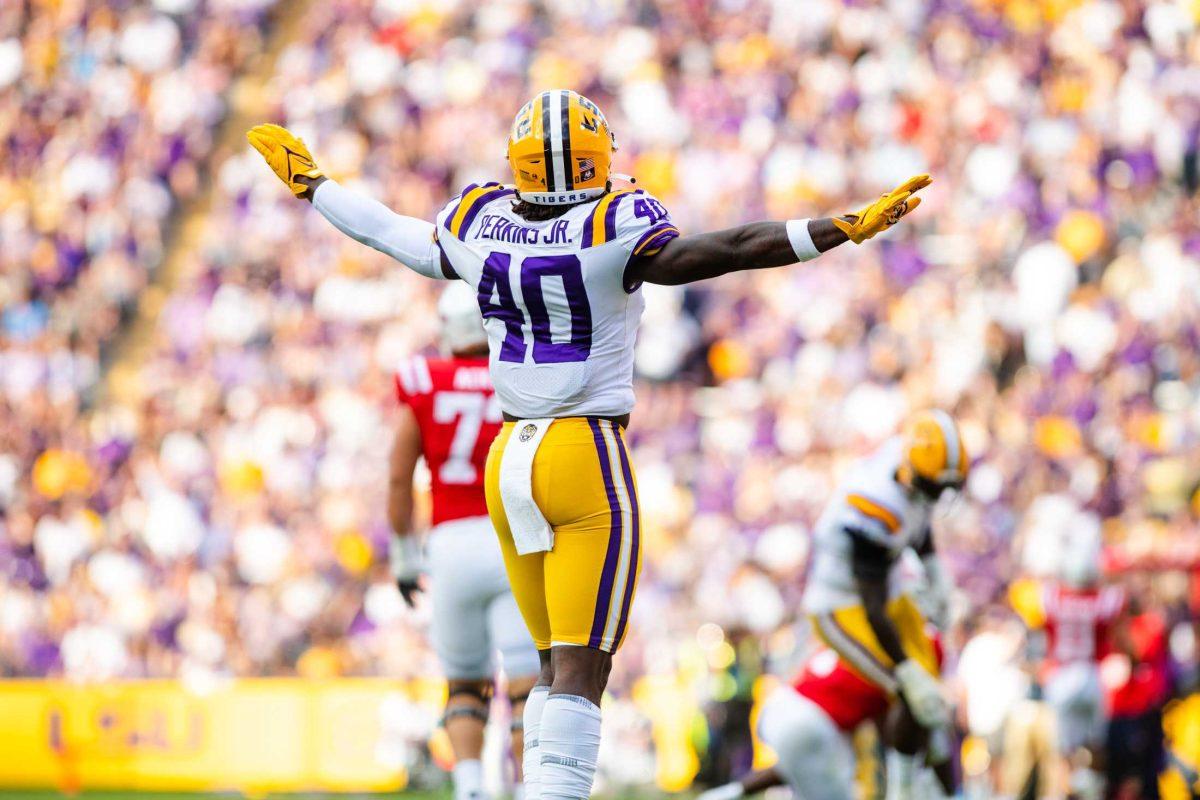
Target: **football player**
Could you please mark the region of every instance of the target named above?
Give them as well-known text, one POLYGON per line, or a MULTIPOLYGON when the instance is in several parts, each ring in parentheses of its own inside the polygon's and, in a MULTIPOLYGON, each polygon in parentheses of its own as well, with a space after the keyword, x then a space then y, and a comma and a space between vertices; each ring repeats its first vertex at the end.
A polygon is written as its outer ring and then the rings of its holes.
POLYGON ((414 357, 401 362, 396 372, 395 386, 400 406, 389 468, 388 513, 393 532, 390 562, 404 600, 413 607, 422 565, 413 524, 413 477, 419 458, 424 457, 431 479, 432 525, 426 546, 432 605, 431 638, 449 684, 443 723, 456 758, 453 773, 456 800, 484 800, 481 754, 494 682, 493 652, 500 653, 514 722, 512 747, 517 765, 521 764, 523 706, 539 672, 539 658, 511 593, 494 530, 487 513, 483 484, 488 447, 500 429, 501 413, 487 369, 487 341, 475 296, 463 283, 449 285, 440 298, 441 338, 445 359, 414 357))
POLYGON ((1125 605, 1125 593, 1119 586, 1104 586, 1101 580, 1099 533, 1085 529, 1068 532, 1066 548, 1057 579, 1048 580, 1043 586, 1032 614, 1026 614, 1027 623, 1044 631, 1046 650, 1039 677, 1047 704, 1054 710, 1056 744, 1060 765, 1058 783, 1066 785, 1062 794, 1083 798, 1099 797, 1105 793, 1100 769, 1108 718, 1104 691, 1100 678, 1100 663, 1113 649, 1113 628, 1125 605))
MULTIPOLYGON (((945 411, 920 411, 908 421, 902 434, 885 442, 873 455, 855 467, 816 523, 813 561, 802 601, 817 634, 856 674, 899 700, 890 706, 882 734, 891 747, 887 755, 888 799, 911 797, 918 755, 948 737, 949 709, 938 682, 939 666, 920 606, 904 586, 900 555, 910 547, 921 557, 929 588, 925 606, 936 628, 944 630, 948 618, 950 586, 934 550, 930 519, 935 503, 947 489, 961 487, 969 467, 968 457, 956 423, 945 411)), ((938 755, 948 756, 949 747, 940 747, 938 755)))
MULTIPOLYGON (((697 800, 735 800, 786 782, 800 800, 848 800, 866 795, 874 798, 877 793, 856 789, 855 778, 864 776, 864 770, 856 763, 854 735, 863 725, 872 724, 881 729, 892 700, 884 689, 862 677, 831 649, 820 644, 805 661, 802 669, 791 685, 778 688, 766 698, 758 718, 758 737, 775 752, 778 760, 775 766, 745 775, 741 780, 703 792, 697 800)), ((905 551, 901 565, 903 584, 921 607, 942 606, 941 588, 927 580, 914 550, 905 551)), ((955 780, 948 760, 931 759, 941 767, 935 776, 925 775, 930 779, 929 798, 953 793, 955 780)), ((930 635, 938 665, 942 662, 941 638, 931 625, 930 635)))
POLYGON ((920 203, 914 193, 931 183, 928 175, 918 175, 854 213, 831 218, 752 223, 717 232, 682 237, 662 204, 645 191, 613 187, 611 167, 616 140, 598 106, 571 90, 541 91, 519 110, 509 133, 507 157, 515 185, 472 184, 451 200, 432 224, 400 215, 325 178, 302 141, 277 125, 259 125, 248 132, 249 140, 296 196, 308 199, 335 227, 431 278, 462 278, 476 293, 489 336, 491 372, 506 421, 489 457, 486 480, 488 508, 497 529, 514 595, 542 657, 543 670, 525 708, 525 777, 527 794, 552 798, 587 798, 593 782, 600 739, 600 701, 615 653, 626 635, 641 560, 639 502, 624 435, 634 401, 632 381, 635 336, 643 307, 642 284, 684 284, 736 271, 781 266, 807 260, 848 241, 861 244, 897 222, 920 203))

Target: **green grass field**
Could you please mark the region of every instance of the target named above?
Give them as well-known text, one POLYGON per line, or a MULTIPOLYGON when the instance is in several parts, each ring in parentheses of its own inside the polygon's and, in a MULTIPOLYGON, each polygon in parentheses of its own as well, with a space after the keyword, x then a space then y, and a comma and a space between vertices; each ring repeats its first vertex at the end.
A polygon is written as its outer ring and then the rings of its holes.
MULTIPOLYGON (((235 792, 213 793, 168 793, 125 791, 87 791, 74 795, 48 790, 0 790, 0 800, 53 800, 59 798, 70 798, 74 800, 203 800, 219 798, 223 800, 239 800, 245 796, 235 792)), ((393 794, 372 794, 354 793, 332 794, 318 793, 296 794, 274 794, 263 796, 254 796, 251 800, 389 800, 393 798, 403 798, 407 800, 449 800, 452 796, 450 788, 439 790, 416 790, 393 794)), ((635 795, 632 800, 654 800, 667 796, 656 792, 635 795)), ((681 798, 692 797, 688 794, 671 796, 681 798)), ((623 800, 629 800, 630 795, 622 795, 623 800)))
MULTIPOLYGON (((238 800, 244 796, 236 792, 218 793, 161 793, 121 791, 87 791, 74 795, 48 790, 0 790, 0 800, 51 800, 59 798, 71 798, 75 800, 205 800, 209 798, 220 798, 224 800, 238 800)), ((396 794, 356 794, 352 793, 338 794, 288 794, 257 796, 254 800, 381 800, 388 798, 402 797, 406 800, 446 800, 452 796, 448 789, 444 791, 407 791, 396 794)))

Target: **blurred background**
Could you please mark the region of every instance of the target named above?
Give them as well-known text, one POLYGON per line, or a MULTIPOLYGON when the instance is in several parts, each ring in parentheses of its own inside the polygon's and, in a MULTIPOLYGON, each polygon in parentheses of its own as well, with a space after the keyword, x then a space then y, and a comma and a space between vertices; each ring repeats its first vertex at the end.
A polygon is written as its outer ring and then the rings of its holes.
POLYGON ((956 413, 976 465, 964 494, 935 523, 940 549, 958 585, 949 659, 969 788, 991 797, 1012 710, 1038 698, 1038 641, 1025 601, 1058 572, 1070 536, 1098 537, 1107 582, 1124 587, 1129 636, 1103 671, 1115 710, 1165 726, 1163 796, 1191 798, 1200 751, 1197 627, 1200 605, 1200 3, 1195 0, 313 0, 4 0, 0 5, 0 709, 0 786, 56 788, 440 791, 449 750, 436 725, 444 692, 426 635, 429 609, 407 610, 386 572, 386 447, 394 409, 390 370, 404 355, 436 351, 436 285, 345 238, 282 189, 242 137, 248 124, 275 120, 304 136, 324 170, 405 214, 428 219, 467 182, 508 179, 503 147, 511 116, 536 90, 573 87, 603 107, 622 144, 615 165, 661 199, 685 234, 756 219, 816 216, 846 210, 919 171, 936 177, 914 219, 865 248, 843 248, 813 263, 678 288, 650 287, 637 353, 638 401, 630 434, 643 497, 645 564, 632 626, 609 687, 599 789, 609 793, 685 791, 740 775, 755 759, 748 718, 764 687, 796 669, 810 641, 799 607, 812 524, 846 465, 885 439, 910 410, 936 404, 956 413))

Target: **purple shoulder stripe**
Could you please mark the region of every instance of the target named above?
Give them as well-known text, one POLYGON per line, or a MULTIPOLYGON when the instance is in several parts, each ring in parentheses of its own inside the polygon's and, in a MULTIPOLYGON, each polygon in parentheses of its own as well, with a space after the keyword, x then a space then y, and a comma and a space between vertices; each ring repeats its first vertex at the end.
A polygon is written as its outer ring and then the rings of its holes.
POLYGON ((496 188, 481 195, 471 204, 464 217, 458 233, 460 238, 466 234, 481 209, 492 202, 507 196, 515 195, 515 189, 506 189, 496 184, 496 188))
POLYGON ((613 198, 605 212, 604 225, 604 242, 611 242, 616 236, 616 214, 618 206, 622 200, 631 193, 619 193, 613 198))
POLYGON ((445 216, 443 226, 446 230, 450 231, 451 222, 457 213, 463 199, 470 192, 479 187, 479 185, 472 183, 465 187, 459 194, 457 198, 453 201, 453 205, 445 216))

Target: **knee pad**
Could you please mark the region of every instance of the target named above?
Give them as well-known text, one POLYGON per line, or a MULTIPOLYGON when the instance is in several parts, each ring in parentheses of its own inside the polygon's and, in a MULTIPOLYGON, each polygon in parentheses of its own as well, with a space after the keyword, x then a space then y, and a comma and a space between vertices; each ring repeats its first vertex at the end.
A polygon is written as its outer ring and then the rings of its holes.
POLYGON ((489 717, 488 708, 495 689, 491 683, 451 683, 448 693, 447 706, 441 721, 443 726, 449 721, 456 718, 470 717, 486 724, 489 717), (482 704, 482 708, 474 705, 452 705, 453 698, 462 696, 471 697, 477 700, 482 704))
POLYGON ((490 682, 453 682, 449 684, 447 704, 454 698, 458 696, 469 696, 475 698, 485 705, 489 704, 494 694, 494 685, 490 682))
POLYGON ((451 720, 459 718, 472 718, 486 725, 489 718, 489 714, 487 710, 472 706, 458 706, 458 707, 447 709, 443 715, 441 721, 443 727, 451 720))

